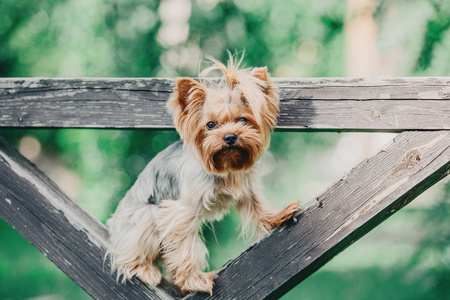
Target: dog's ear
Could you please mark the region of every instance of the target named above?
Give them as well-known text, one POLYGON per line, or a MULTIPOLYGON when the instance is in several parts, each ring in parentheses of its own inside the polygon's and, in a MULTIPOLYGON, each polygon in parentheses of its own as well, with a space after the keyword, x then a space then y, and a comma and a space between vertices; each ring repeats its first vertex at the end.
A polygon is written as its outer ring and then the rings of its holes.
POLYGON ((206 91, 204 86, 192 78, 185 77, 183 78, 177 78, 176 82, 176 86, 167 104, 168 110, 174 120, 178 132, 183 139, 189 133, 188 131, 196 127, 201 118, 198 116, 201 114, 203 105, 206 98, 206 91))
POLYGON ((200 83, 193 79, 188 77, 184 77, 182 78, 177 78, 176 83, 176 87, 174 91, 174 96, 171 100, 175 104, 179 105, 182 111, 189 109, 189 106, 201 105, 204 101, 206 96, 206 92, 204 88, 200 83))
POLYGON ((265 67, 259 67, 255 68, 251 71, 250 75, 260 80, 264 83, 265 86, 262 86, 261 89, 263 90, 264 94, 269 95, 275 93, 277 93, 277 90, 275 86, 272 81, 270 74, 268 73, 267 66, 263 66, 265 67))
POLYGON ((265 84, 260 87, 266 97, 266 105, 261 112, 263 119, 270 130, 274 130, 276 123, 276 119, 278 115, 279 109, 279 93, 278 89, 273 82, 270 75, 267 70, 267 66, 255 68, 251 71, 250 75, 260 80, 265 84))
POLYGON ((254 68, 251 72, 251 76, 255 77, 261 80, 266 83, 267 83, 269 76, 267 69, 267 66, 263 67, 254 68))

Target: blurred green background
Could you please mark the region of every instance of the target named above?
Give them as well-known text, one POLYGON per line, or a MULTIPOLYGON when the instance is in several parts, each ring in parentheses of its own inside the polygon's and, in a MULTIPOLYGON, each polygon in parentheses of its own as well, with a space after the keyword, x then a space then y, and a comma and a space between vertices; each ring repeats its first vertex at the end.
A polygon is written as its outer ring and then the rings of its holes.
MULTIPOLYGON (((197 76, 202 57, 208 54, 224 61, 227 49, 241 51, 245 49, 247 66, 267 66, 274 77, 405 76, 448 76, 450 72, 450 1, 416 0, 278 1, 162 0, 109 0, 0 0, 0 77, 158 77, 197 76)), ((334 259, 283 297, 288 299, 450 299, 450 206, 450 185, 447 180, 438 184, 334 259)), ((108 218, 121 198, 151 157, 179 138, 175 131, 127 130, 24 130, 0 129, 0 134, 53 179, 70 196, 103 222, 108 218)), ((279 208, 291 200, 299 200, 304 204, 395 135, 368 133, 298 133, 274 132, 270 151, 262 161, 263 184, 267 199, 279 208)), ((82 290, 4 222, 0 220, 0 299, 90 299, 82 290)), ((217 269, 248 247, 250 243, 237 239, 239 218, 233 212, 222 221, 214 224, 215 234, 207 228, 205 236, 210 253, 210 268, 217 269)))

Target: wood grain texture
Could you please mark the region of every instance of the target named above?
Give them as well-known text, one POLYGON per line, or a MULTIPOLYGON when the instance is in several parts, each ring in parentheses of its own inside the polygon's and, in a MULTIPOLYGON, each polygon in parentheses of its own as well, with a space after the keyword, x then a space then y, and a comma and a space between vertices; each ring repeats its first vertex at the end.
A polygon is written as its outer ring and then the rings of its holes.
MULTIPOLYGON (((220 272, 212 297, 200 293, 189 295, 188 299, 276 299, 323 265, 339 252, 366 233, 450 172, 450 78, 411 78, 377 79, 308 78, 302 79, 275 79, 281 91, 281 111, 277 128, 282 130, 371 131, 398 132, 412 130, 428 130, 421 132, 406 132, 401 134, 374 156, 363 162, 318 197, 323 206, 315 207, 315 201, 310 202, 296 218, 285 227, 278 229, 225 266, 220 272)), ((165 281, 165 289, 152 289, 136 281, 128 285, 117 284, 114 277, 108 274, 109 260, 103 266, 103 258, 108 245, 107 229, 61 192, 46 176, 4 143, 0 141, 0 216, 26 238, 92 296, 97 299, 172 299, 175 293, 165 281)), ((0 82, 0 128, 142 128, 165 129, 173 128, 171 120, 165 110, 165 103, 173 88, 174 80, 161 78, 105 79, 68 79, 2 78, 0 82)))
POLYGON ((450 173, 450 131, 437 131, 435 132, 406 132, 399 135, 379 152, 361 163, 319 196, 320 207, 314 199, 306 205, 301 212, 284 227, 276 229, 268 236, 228 263, 218 274, 212 296, 200 293, 189 295, 185 298, 190 300, 207 299, 277 299, 322 266, 338 253, 386 219, 435 183, 450 173))
MULTIPOLYGON (((390 79, 328 78, 275 79, 281 91, 281 110, 277 128, 282 130, 367 131, 399 132, 407 130, 450 130, 450 77, 439 78, 394 78, 390 79)), ((0 78, 0 127, 17 128, 23 127, 66 128, 143 128, 164 129, 173 128, 172 121, 165 109, 165 103, 174 87, 174 79, 156 78, 93 78, 70 79, 34 78, 0 78)))
POLYGON ((104 261, 105 254, 108 247, 108 233, 105 226, 99 222, 66 196, 42 173, 13 149, 6 145, 4 141, 0 140, 0 216, 95 299, 155 299, 162 300, 173 299, 174 290, 164 281, 165 290, 148 287, 137 280, 125 285, 116 282, 115 275, 109 275, 110 265, 109 260, 104 261))

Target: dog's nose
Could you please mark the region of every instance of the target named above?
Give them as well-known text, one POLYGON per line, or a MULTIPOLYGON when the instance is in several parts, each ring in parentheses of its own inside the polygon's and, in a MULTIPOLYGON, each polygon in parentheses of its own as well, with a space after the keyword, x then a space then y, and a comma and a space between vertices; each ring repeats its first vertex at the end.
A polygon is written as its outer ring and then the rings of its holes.
POLYGON ((231 146, 234 145, 237 139, 237 135, 233 134, 226 134, 223 138, 223 139, 227 145, 231 146))

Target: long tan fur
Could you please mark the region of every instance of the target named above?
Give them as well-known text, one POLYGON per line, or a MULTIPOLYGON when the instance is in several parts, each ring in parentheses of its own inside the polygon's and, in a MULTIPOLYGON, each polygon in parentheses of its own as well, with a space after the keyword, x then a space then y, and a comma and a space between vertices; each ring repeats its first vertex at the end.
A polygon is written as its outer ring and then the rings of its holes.
POLYGON ((255 115, 257 121, 264 131, 265 138, 269 144, 269 140, 270 131, 274 129, 279 110, 279 92, 272 82, 266 67, 258 68, 240 68, 244 57, 244 52, 239 59, 237 54, 233 56, 228 50, 229 59, 226 67, 222 62, 211 57, 207 57, 213 64, 200 73, 200 77, 203 77, 215 70, 221 71, 225 76, 227 87, 230 89, 237 88, 242 92, 248 104, 255 115), (264 99, 267 101, 260 101, 264 99))
POLYGON ((205 273, 208 252, 201 237, 203 223, 221 219, 234 205, 242 220, 242 234, 247 237, 258 236, 271 230, 291 217, 300 206, 297 202, 290 203, 281 211, 271 208, 264 200, 258 184, 257 171, 254 165, 269 146, 270 132, 274 129, 279 110, 278 90, 272 81, 266 67, 258 68, 241 68, 243 56, 229 54, 229 60, 227 65, 209 57, 212 64, 199 75, 204 77, 216 69, 224 74, 225 88, 215 88, 214 83, 205 79, 200 82, 190 78, 178 78, 175 89, 168 102, 167 107, 183 142, 175 143, 157 155, 147 166, 130 189, 109 221, 112 249, 113 265, 122 281, 137 276, 150 285, 158 285, 162 277, 156 262, 160 259, 183 295, 192 291, 213 292, 214 272, 205 273))

